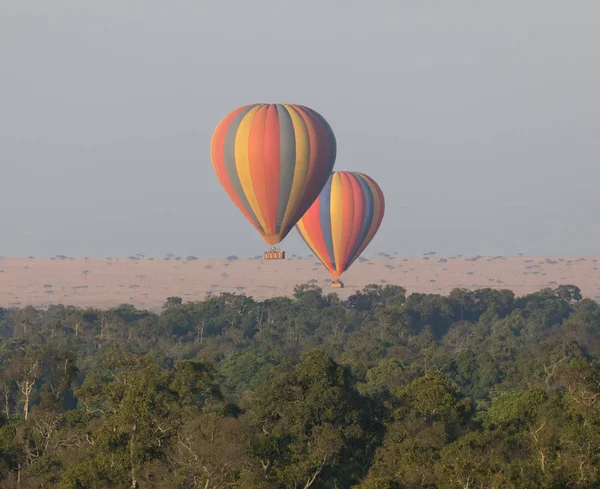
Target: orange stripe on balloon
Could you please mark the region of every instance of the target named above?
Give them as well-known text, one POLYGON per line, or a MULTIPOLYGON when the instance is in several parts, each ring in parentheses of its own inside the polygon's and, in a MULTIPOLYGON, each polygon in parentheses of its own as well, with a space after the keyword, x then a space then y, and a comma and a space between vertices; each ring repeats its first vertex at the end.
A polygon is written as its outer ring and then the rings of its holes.
POLYGON ((238 114, 249 107, 251 105, 246 105, 235 110, 223 118, 214 131, 211 143, 211 158, 215 172, 219 181, 230 198, 236 206, 249 221, 258 232, 262 234, 262 230, 255 222, 255 220, 242 203, 238 195, 234 189, 229 178, 225 165, 224 150, 225 139, 229 128, 232 122, 238 114))
POLYGON ((309 238, 314 247, 313 250, 320 260, 329 271, 333 273, 332 259, 329 255, 323 236, 323 232, 331 232, 328 230, 323 230, 321 226, 320 215, 320 197, 318 197, 312 206, 302 218, 301 221, 305 231, 304 236, 309 238))
POLYGON ((297 224, 297 229, 299 233, 312 252, 314 253, 319 260, 325 267, 326 269, 330 270, 330 268, 327 264, 327 260, 326 256, 321 255, 312 240, 312 237, 308 235, 303 221, 301 219, 297 224))
POLYGON ((277 232, 276 228, 278 208, 280 177, 280 137, 279 118, 277 109, 275 105, 270 105, 267 112, 266 116, 264 132, 264 173, 265 185, 269 190, 265 206, 262 209, 263 215, 268 223, 268 229, 265 234, 273 235, 277 232))
POLYGON ((264 171, 264 143, 265 123, 268 107, 264 106, 259 109, 255 115, 250 128, 248 142, 248 152, 249 168, 252 184, 259 209, 265 223, 265 234, 269 234, 268 217, 264 210, 268 208, 268 199, 264 171))

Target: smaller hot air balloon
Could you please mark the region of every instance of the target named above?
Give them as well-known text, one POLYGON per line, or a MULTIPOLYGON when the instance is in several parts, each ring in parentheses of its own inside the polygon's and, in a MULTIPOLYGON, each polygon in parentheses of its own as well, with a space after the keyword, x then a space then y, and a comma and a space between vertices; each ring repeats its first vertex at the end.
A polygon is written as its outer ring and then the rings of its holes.
POLYGON ((370 177, 362 173, 346 171, 335 171, 331 176, 317 199, 298 222, 296 228, 304 241, 328 270, 334 280, 332 287, 341 288, 343 284, 339 279, 340 275, 347 270, 366 248, 380 227, 384 214, 385 203, 383 194, 377 183, 370 177))

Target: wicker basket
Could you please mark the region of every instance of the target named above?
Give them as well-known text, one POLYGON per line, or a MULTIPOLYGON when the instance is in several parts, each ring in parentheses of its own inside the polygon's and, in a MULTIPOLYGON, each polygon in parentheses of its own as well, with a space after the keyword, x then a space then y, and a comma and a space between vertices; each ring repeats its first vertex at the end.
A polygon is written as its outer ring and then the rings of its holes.
POLYGON ((268 252, 264 252, 264 259, 267 260, 280 260, 285 259, 285 251, 266 251, 268 252))

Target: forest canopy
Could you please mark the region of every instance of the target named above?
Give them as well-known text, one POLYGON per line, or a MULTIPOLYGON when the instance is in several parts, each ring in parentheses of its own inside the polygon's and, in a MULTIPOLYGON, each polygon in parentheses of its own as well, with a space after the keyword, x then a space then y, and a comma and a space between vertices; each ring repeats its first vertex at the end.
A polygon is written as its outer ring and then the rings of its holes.
POLYGON ((293 296, 258 301, 244 295, 225 293, 194 303, 170 296, 159 315, 124 304, 107 310, 57 305, 46 309, 0 309, 0 487, 54 489, 156 488, 333 489, 600 488, 600 306, 569 284, 519 297, 508 289, 454 290, 447 296, 413 293, 394 285, 370 285, 343 300, 311 284, 295 287, 293 296))

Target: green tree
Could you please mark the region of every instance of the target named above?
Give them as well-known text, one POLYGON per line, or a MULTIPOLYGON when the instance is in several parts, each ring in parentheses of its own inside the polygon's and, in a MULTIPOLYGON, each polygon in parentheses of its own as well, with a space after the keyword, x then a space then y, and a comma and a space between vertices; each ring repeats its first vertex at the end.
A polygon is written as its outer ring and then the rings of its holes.
POLYGON ((254 430, 252 450, 262 467, 266 477, 289 489, 316 487, 326 488, 345 487, 358 480, 366 469, 377 429, 373 422, 368 401, 360 396, 352 387, 349 372, 318 351, 313 350, 305 354, 293 373, 282 374, 266 382, 264 386, 249 397, 246 407, 248 418, 254 430))

